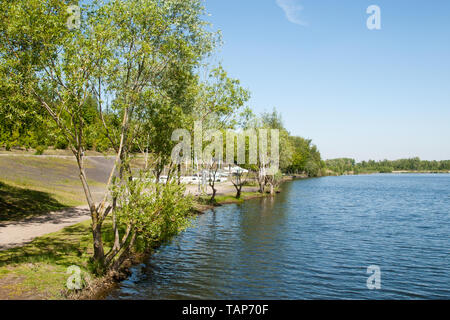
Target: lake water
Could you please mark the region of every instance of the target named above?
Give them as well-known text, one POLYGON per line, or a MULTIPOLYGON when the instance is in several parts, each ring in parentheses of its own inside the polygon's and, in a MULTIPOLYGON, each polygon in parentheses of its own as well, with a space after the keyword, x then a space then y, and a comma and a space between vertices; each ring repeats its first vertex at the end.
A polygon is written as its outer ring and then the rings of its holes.
POLYGON ((192 227, 156 251, 147 264, 134 267, 132 276, 110 294, 109 299, 433 299, 450 299, 450 174, 381 174, 371 175, 330 177, 294 181, 283 184, 283 192, 275 197, 250 200, 240 205, 228 205, 220 207, 196 218, 192 227), (367 268, 371 265, 380 266, 381 289, 369 290, 367 286, 367 268))

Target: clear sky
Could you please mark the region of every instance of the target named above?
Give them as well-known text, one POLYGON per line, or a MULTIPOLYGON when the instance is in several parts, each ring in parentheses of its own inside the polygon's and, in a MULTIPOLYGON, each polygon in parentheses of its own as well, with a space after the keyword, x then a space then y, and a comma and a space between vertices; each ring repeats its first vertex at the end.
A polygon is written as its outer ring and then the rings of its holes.
POLYGON ((252 91, 252 98, 249 105, 256 111, 271 111, 274 107, 281 112, 287 129, 293 134, 313 139, 324 158, 349 157, 359 160, 378 159, 393 159, 417 156, 426 160, 450 159, 450 0, 421 1, 411 0, 205 0, 205 6, 212 16, 208 18, 223 34, 224 45, 218 56, 231 76, 240 79, 243 86, 252 91), (366 12, 368 5, 378 5, 381 10, 381 30, 367 30, 366 21, 369 16, 366 12))

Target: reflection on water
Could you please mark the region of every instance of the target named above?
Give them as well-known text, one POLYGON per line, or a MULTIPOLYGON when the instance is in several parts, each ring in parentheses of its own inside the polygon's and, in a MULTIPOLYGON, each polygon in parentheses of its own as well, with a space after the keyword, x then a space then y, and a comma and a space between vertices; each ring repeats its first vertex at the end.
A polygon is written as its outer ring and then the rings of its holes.
POLYGON ((365 176, 330 177, 284 183, 282 193, 273 198, 254 199, 239 205, 225 205, 198 217, 191 228, 157 251, 146 264, 134 267, 132 276, 110 295, 109 299, 359 299, 450 298, 449 264, 450 242, 450 175, 373 175, 365 176), (366 285, 368 265, 380 265, 382 286, 381 290, 368 290, 366 285))

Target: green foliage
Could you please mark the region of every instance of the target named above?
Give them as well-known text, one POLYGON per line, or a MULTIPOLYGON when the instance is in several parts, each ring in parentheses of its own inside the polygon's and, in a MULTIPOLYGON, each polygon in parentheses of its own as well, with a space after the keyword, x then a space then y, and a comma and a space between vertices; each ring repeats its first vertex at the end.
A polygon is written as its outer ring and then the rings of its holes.
POLYGON ((274 176, 274 182, 275 184, 279 184, 282 180, 283 179, 283 175, 281 171, 278 171, 274 176))
POLYGON ((36 147, 35 155, 43 155, 44 151, 47 149, 45 148, 47 147, 43 146, 40 145, 36 147))
POLYGON ((346 158, 337 158, 339 159, 334 159, 326 160, 325 163, 327 168, 333 171, 338 174, 344 174, 344 173, 353 171, 355 168, 355 161, 354 159, 346 158))
POLYGON ((353 159, 343 158, 326 160, 326 167, 338 174, 343 174, 353 172, 354 174, 363 173, 371 173, 375 172, 386 173, 390 173, 393 171, 429 171, 433 172, 446 171, 450 171, 450 160, 436 161, 431 161, 421 160, 417 157, 415 158, 394 160, 394 161, 387 160, 377 161, 371 160, 358 163, 353 159))
POLYGON ((195 109, 196 119, 200 119, 204 122, 206 126, 223 129, 230 128, 234 128, 239 122, 241 116, 248 112, 245 108, 241 110, 250 98, 250 92, 242 87, 238 79, 230 78, 227 73, 221 65, 210 70, 206 80, 200 83, 197 96, 195 109))
POLYGON ((304 173, 311 177, 316 177, 322 175, 322 170, 324 166, 323 162, 322 162, 320 153, 315 145, 312 144, 312 140, 306 139, 296 136, 290 136, 289 138, 294 150, 291 163, 287 167, 285 171, 289 173, 304 173))
POLYGON ((379 167, 378 171, 381 173, 392 173, 393 169, 394 168, 386 166, 383 166, 379 167))
MULTIPOLYGON (((284 173, 306 174, 311 177, 322 176, 325 165, 318 150, 317 146, 313 145, 311 140, 296 136, 292 136, 285 128, 280 114, 275 109, 271 112, 264 112, 258 118, 250 113, 245 114, 244 129, 279 129, 279 169, 284 173)), ((259 162, 258 165, 243 165, 245 168, 258 171, 259 162)), ((245 149, 248 154, 248 141, 245 149)), ((267 148, 270 149, 270 141, 267 148)))
POLYGON ((68 145, 68 141, 62 136, 58 136, 56 139, 54 147, 56 148, 54 149, 59 149, 63 150, 67 149, 68 145))
MULTIPOLYGON (((155 160, 157 169, 161 169, 170 162, 170 154, 174 144, 171 140, 172 132, 178 128, 191 128, 195 120, 203 120, 204 129, 218 129, 233 128, 250 122, 252 114, 245 106, 250 97, 249 91, 243 88, 238 79, 230 78, 222 66, 214 67, 204 64, 220 40, 218 34, 210 31, 209 24, 204 20, 205 12, 201 0, 155 0, 85 1, 80 3, 82 15, 80 27, 70 30, 67 25, 69 14, 66 9, 73 1, 59 0, 0 1, 0 142, 9 149, 15 146, 34 147, 37 154, 42 154, 47 146, 63 149, 69 148, 77 158, 78 169, 92 216, 92 233, 94 240, 94 259, 101 269, 104 261, 121 263, 130 245, 166 239, 186 227, 191 198, 184 196, 184 188, 170 182, 164 185, 152 182, 155 178, 142 174, 139 179, 132 179, 133 173, 128 164, 133 153, 149 151, 155 160), (110 207, 106 202, 107 196, 99 206, 94 201, 85 175, 83 158, 86 150, 114 151, 120 160, 111 175, 116 177, 110 207), (101 242, 101 226, 110 213, 116 218, 122 242, 115 232, 115 246, 106 255, 101 242), (209 71, 201 75, 202 67, 209 71)), ((280 129, 280 166, 283 171, 299 170, 313 176, 320 174, 322 163, 317 148, 309 143, 298 147, 283 125, 280 116, 276 111, 262 115, 257 121, 257 128, 280 129)), ((271 184, 272 190, 278 176, 273 175, 271 184)))
POLYGON ((115 184, 112 191, 113 196, 117 198, 117 202, 118 206, 115 212, 118 224, 122 229, 132 228, 132 230, 137 236, 137 243, 144 244, 144 249, 147 245, 157 241, 164 241, 175 235, 188 226, 189 220, 189 215, 193 204, 193 200, 191 196, 185 196, 185 186, 169 181, 167 184, 155 183, 155 177, 148 173, 141 171, 138 178, 133 179, 129 177, 123 181, 127 182, 119 185, 115 184))

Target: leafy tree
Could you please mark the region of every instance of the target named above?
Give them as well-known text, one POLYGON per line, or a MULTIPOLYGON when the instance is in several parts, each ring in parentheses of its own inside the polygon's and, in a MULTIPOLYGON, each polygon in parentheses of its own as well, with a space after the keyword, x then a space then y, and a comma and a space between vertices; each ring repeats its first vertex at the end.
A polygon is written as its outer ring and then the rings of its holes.
POLYGON ((242 191, 242 189, 244 185, 248 180, 248 176, 249 176, 248 172, 241 171, 239 170, 230 177, 231 181, 236 190, 236 199, 240 199, 242 191))
POLYGON ((123 185, 131 179, 130 154, 136 145, 136 138, 140 125, 138 120, 140 116, 150 114, 148 104, 143 103, 149 96, 172 97, 173 93, 168 90, 174 78, 172 65, 189 73, 214 46, 214 35, 207 30, 207 24, 201 18, 204 12, 201 2, 197 0, 171 0, 163 1, 151 0, 97 1, 83 4, 81 11, 83 15, 80 28, 69 30, 66 24, 69 15, 67 2, 59 0, 19 0, 0 3, 0 63, 2 72, 5 76, 2 87, 15 92, 14 97, 24 106, 36 108, 50 115, 77 160, 80 177, 91 213, 94 244, 94 260, 100 272, 118 266, 128 253, 124 246, 141 232, 135 219, 123 219, 119 217, 121 192, 114 192, 109 200, 107 192, 100 203, 94 203, 85 171, 84 155, 89 146, 88 139, 88 129, 94 120, 92 112, 92 95, 96 101, 97 117, 101 122, 103 131, 116 155, 116 160, 107 185, 123 185), (112 213, 115 241, 112 249, 105 254, 102 239, 102 228, 104 220, 112 213), (107 117, 105 106, 116 116, 107 117), (113 102, 106 106, 108 98, 113 102), (121 234, 122 229, 131 231, 121 234))

